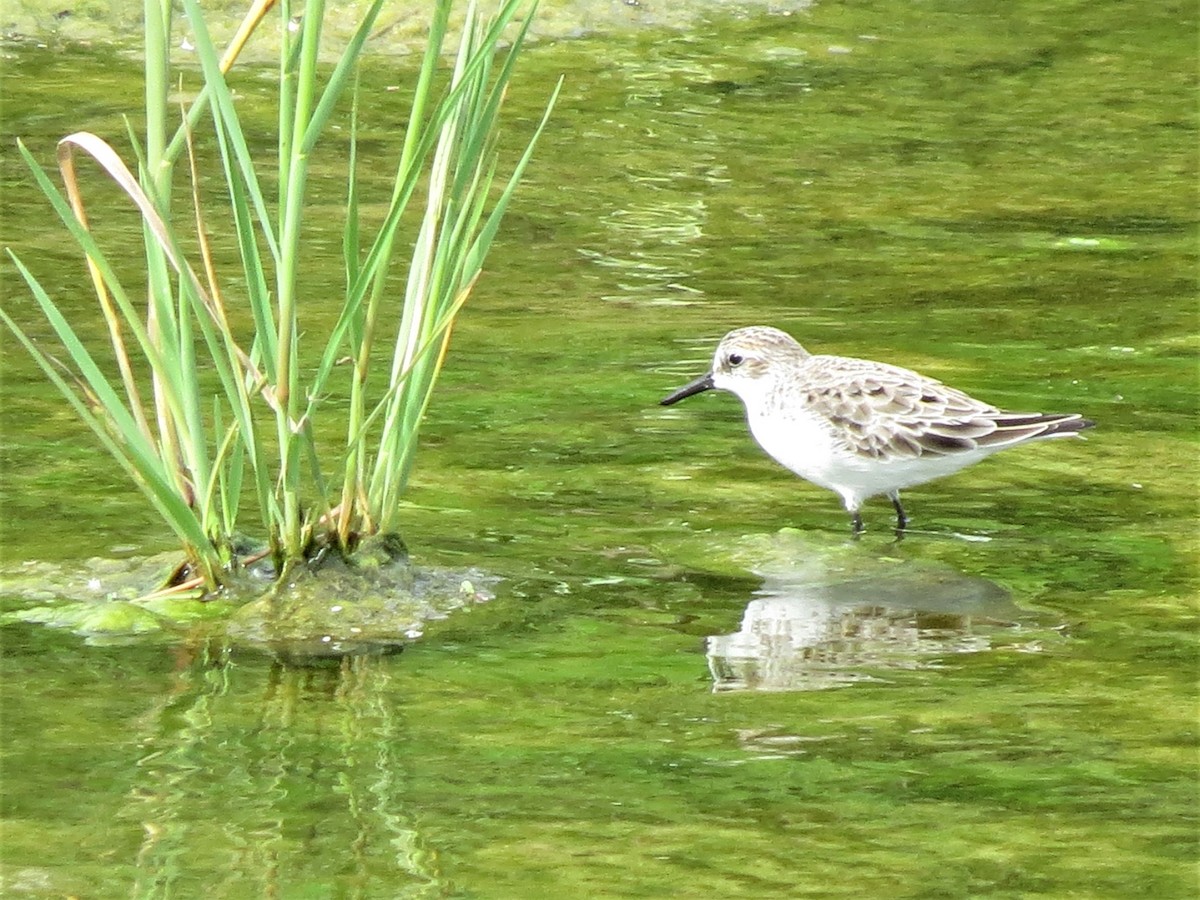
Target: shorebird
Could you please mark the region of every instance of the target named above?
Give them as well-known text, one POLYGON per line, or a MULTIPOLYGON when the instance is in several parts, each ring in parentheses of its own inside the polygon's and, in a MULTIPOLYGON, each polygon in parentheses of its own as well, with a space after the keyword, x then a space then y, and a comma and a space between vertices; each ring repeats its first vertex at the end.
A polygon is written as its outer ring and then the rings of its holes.
POLYGON ((755 326, 732 330, 718 343, 711 370, 660 401, 665 406, 710 389, 728 390, 743 401, 751 434, 772 458, 805 480, 839 494, 857 535, 864 529, 860 510, 865 500, 884 493, 896 510, 898 531, 908 526, 899 491, 958 471, 1002 449, 1042 439, 1074 436, 1096 424, 1076 413, 1048 414, 1003 411, 918 372, 876 361, 810 353, 788 334, 773 327, 755 326))

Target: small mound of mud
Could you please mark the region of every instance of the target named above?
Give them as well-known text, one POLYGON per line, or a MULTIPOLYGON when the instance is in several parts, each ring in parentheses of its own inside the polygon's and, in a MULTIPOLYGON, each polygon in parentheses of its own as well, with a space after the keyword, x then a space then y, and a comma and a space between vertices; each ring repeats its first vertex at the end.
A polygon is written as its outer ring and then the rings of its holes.
POLYGON ((0 622, 31 622, 66 628, 94 642, 142 639, 152 634, 170 640, 191 636, 226 636, 235 645, 251 646, 294 659, 331 657, 370 652, 395 652, 406 643, 421 636, 429 622, 445 618, 456 610, 490 600, 497 579, 477 569, 450 570, 416 566, 406 556, 386 549, 363 553, 346 560, 331 555, 319 564, 302 567, 279 582, 267 565, 252 566, 214 597, 150 596, 178 568, 179 555, 171 553, 132 559, 95 559, 63 565, 27 561, 0 569, 0 622))
POLYGON ((227 622, 227 631, 235 641, 263 645, 289 655, 342 655, 351 647, 360 648, 365 644, 400 644, 420 637, 428 622, 446 618, 452 611, 491 599, 496 580, 477 570, 442 570, 418 567, 405 560, 377 561, 365 566, 333 557, 315 569, 305 569, 237 607, 227 622))

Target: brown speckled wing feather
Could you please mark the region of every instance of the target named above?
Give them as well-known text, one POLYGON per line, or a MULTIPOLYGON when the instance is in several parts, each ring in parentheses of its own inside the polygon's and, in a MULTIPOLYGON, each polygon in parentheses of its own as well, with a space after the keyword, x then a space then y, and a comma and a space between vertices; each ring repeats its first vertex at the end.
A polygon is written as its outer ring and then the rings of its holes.
POLYGON ((1030 439, 1066 431, 1077 431, 1090 424, 1076 415, 1045 415, 1034 413, 1006 413, 942 383, 906 369, 864 360, 826 356, 809 358, 802 400, 808 409, 829 419, 854 453, 869 457, 913 458, 928 454, 947 455, 982 449, 997 449, 1030 439))

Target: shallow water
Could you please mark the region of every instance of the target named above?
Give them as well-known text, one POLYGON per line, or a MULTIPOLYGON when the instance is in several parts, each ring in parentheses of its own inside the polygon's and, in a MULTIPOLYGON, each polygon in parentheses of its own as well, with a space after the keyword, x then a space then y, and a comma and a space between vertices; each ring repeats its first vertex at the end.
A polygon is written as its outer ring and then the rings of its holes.
MULTIPOLYGON (((652 31, 539 45, 512 93, 521 124, 532 120, 553 76, 567 73, 565 94, 454 343, 417 463, 405 540, 428 565, 479 566, 503 578, 494 600, 443 619, 401 653, 302 662, 247 648, 158 638, 113 647, 35 625, 4 628, 4 892, 17 896, 696 897, 1193 897, 1196 887, 1196 131, 1190 7, 1020 5, 881 3, 716 19, 683 32, 652 31), (854 543, 836 498, 777 469, 748 439, 736 399, 710 394, 664 410, 655 401, 702 369, 722 332, 755 321, 784 327, 813 349, 908 364, 1006 407, 1085 412, 1100 423, 1091 440, 1021 449, 905 495, 915 532, 896 543, 885 500, 867 506, 868 534, 854 543)), ((146 555, 172 546, 150 514, 9 342, 5 345, 0 543, 6 563, 146 555)), ((23 135, 45 160, 59 135, 84 126, 117 136, 138 71, 116 53, 22 50, 5 61, 6 132, 23 135)), ((6 145, 1 239, 82 309, 91 308, 81 270, 6 145)), ((389 61, 367 78, 381 116, 401 108, 403 71, 389 61)), ((339 289, 336 239, 313 252, 312 294, 339 289)), ((5 262, 6 304, 32 315, 5 262)))

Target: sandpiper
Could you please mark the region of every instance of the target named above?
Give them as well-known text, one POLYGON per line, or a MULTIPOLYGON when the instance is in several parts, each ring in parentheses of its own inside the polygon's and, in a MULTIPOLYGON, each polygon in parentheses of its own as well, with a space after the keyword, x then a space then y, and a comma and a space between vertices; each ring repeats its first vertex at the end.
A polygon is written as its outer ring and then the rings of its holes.
POLYGON ((666 406, 713 388, 734 392, 744 402, 750 432, 769 455, 801 478, 840 494, 856 535, 864 529, 860 509, 866 499, 886 493, 895 508, 899 531, 909 522, 899 497, 900 490, 950 474, 1005 448, 1040 439, 1075 436, 1095 423, 1077 414, 1008 413, 911 370, 879 362, 828 355, 812 355, 787 333, 773 327, 753 326, 731 331, 718 343, 711 371, 659 401, 666 406))

